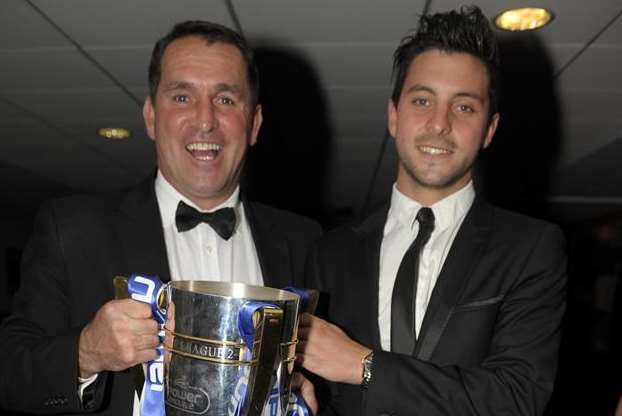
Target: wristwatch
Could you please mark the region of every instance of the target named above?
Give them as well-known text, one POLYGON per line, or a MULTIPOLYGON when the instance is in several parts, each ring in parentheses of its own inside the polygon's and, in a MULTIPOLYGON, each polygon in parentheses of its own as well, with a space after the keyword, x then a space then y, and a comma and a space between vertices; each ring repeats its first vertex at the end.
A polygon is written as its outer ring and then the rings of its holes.
POLYGON ((372 351, 361 360, 362 366, 362 379, 361 388, 365 390, 367 389, 370 383, 372 376, 372 371, 374 352, 372 351))

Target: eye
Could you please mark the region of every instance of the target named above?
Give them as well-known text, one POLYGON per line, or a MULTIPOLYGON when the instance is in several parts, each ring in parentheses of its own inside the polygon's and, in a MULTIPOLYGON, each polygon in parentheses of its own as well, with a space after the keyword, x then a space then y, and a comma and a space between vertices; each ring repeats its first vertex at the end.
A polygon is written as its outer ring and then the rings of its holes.
POLYGON ((429 101, 427 98, 421 97, 415 97, 413 100, 413 104, 417 106, 425 106, 429 105, 429 101))
POLYGON ((231 106, 235 105, 235 101, 231 98, 227 96, 219 96, 216 101, 221 104, 229 106, 231 106))
POLYGON ((185 103, 189 102, 189 98, 187 95, 179 94, 173 96, 173 101, 176 102, 181 103, 185 103))
POLYGON ((474 113, 475 111, 475 110, 472 106, 465 104, 458 104, 457 106, 457 110, 462 113, 474 113))

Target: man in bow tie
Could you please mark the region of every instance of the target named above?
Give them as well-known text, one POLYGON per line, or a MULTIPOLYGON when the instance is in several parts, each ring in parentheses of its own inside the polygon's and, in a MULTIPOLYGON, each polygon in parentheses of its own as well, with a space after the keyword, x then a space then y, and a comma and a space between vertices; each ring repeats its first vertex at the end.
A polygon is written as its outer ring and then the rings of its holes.
POLYGON ((255 144, 263 118, 258 98, 259 81, 252 51, 240 35, 221 25, 199 21, 179 23, 154 46, 149 69, 149 94, 142 109, 148 135, 155 143, 158 167, 156 176, 130 190, 112 195, 71 197, 47 203, 38 214, 31 239, 24 253, 21 290, 16 294, 13 315, 6 320, 0 332, 0 406, 27 412, 117 415, 139 414, 130 367, 156 358, 157 329, 148 305, 131 300, 113 300, 113 276, 137 273, 159 276, 160 280, 212 280, 278 287, 303 285, 302 273, 307 250, 320 233, 319 225, 310 220, 246 200, 240 190, 240 176, 248 149, 255 144))
POLYGON ((497 43, 487 18, 476 7, 421 17, 417 32, 403 40, 394 55, 394 88, 388 103, 388 130, 394 139, 399 157, 398 175, 389 204, 360 222, 326 233, 310 257, 309 286, 320 288, 328 298, 325 314, 332 323, 304 314, 299 331, 298 360, 304 367, 332 382, 332 399, 325 413, 345 416, 416 415, 541 415, 551 394, 556 369, 561 320, 565 303, 566 260, 563 234, 554 225, 491 206, 478 196, 472 182, 473 168, 478 153, 490 145, 500 118, 497 107, 499 81, 497 43))

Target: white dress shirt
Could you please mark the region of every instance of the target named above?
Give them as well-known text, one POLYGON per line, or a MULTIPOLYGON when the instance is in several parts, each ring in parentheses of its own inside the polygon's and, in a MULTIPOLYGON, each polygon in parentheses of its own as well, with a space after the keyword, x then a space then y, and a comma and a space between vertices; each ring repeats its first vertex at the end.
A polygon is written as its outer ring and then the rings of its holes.
MULTIPOLYGON (((419 224, 415 218, 422 205, 401 193, 394 184, 391 199, 391 203, 384 229, 380 255, 380 270, 378 302, 378 319, 382 349, 387 351, 391 350, 391 304, 393 288, 398 270, 403 257, 408 248, 415 239, 419 229, 419 224)), ((415 323, 417 337, 419 332, 431 295, 445 260, 460 226, 472 204, 475 196, 473 185, 470 181, 465 187, 431 206, 435 218, 433 231, 420 256, 416 300, 416 310, 415 323)))
POLYGON ((171 280, 203 280, 227 282, 237 282, 254 285, 263 285, 263 280, 255 246, 249 225, 244 212, 243 205, 239 197, 239 185, 227 201, 209 211, 231 206, 235 211, 237 220, 235 230, 229 240, 223 240, 207 223, 200 223, 193 229, 183 232, 178 232, 175 222, 176 210, 180 200, 200 211, 198 207, 187 198, 181 194, 158 172, 155 184, 155 190, 161 217, 171 277, 171 280))

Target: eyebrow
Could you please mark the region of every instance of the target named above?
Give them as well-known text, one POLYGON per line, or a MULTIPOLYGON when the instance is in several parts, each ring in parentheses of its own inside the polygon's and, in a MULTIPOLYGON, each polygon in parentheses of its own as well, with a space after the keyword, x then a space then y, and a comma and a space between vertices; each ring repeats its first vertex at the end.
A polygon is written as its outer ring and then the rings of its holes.
POLYGON ((236 95, 242 95, 242 90, 239 86, 225 83, 218 83, 220 84, 216 84, 215 91, 218 92, 230 92, 236 95))
POLYGON ((435 91, 431 88, 420 84, 416 84, 410 87, 409 87, 405 93, 408 94, 414 92, 425 91, 435 95, 435 91))
MULTIPOLYGON (((197 88, 194 83, 185 81, 171 81, 163 86, 163 91, 168 92, 168 91, 183 90, 187 90, 191 91, 197 88)), ((242 90, 239 86, 226 83, 217 83, 214 89, 217 93, 226 92, 230 92, 235 95, 242 95, 242 90)))
POLYGON ((194 89, 194 88, 193 84, 185 81, 171 81, 162 86, 164 91, 183 90, 190 90, 194 89))
MULTIPOLYGON (((407 89, 406 94, 423 91, 435 95, 436 91, 432 88, 424 85, 416 84, 407 89)), ((454 97, 462 97, 471 98, 483 104, 485 101, 484 97, 476 93, 466 91, 464 92, 460 92, 454 95, 454 97)))

